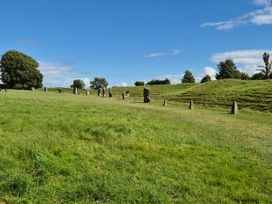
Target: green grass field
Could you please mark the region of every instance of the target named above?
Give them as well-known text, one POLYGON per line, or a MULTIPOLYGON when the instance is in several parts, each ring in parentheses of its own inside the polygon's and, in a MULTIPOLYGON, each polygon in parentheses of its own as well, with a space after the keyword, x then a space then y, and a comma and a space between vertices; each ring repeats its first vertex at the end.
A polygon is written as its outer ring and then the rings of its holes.
MULTIPOLYGON (((120 100, 121 88, 114 88, 115 97, 110 99, 94 96, 74 95, 66 93, 60 94, 55 91, 48 92, 34 91, 10 91, 0 94, 0 203, 192 203, 272 203, 272 163, 271 88, 271 81, 267 81, 250 87, 229 87, 230 90, 243 90, 244 98, 248 98, 245 108, 241 110, 239 115, 235 116, 229 114, 230 107, 218 103, 220 94, 227 103, 231 102, 233 94, 223 93, 216 89, 217 97, 209 98, 214 91, 204 91, 200 85, 188 85, 164 86, 164 90, 159 86, 151 87, 153 102, 149 104, 142 104, 142 88, 130 88, 132 97, 128 102, 120 100), (195 99, 197 104, 194 110, 188 110, 187 104, 179 103, 181 96, 191 98, 194 93, 203 93, 214 107, 207 109, 199 97, 195 99), (259 103, 253 103, 251 93, 255 93, 254 98, 261 100, 264 105, 261 109, 268 110, 267 112, 253 111, 254 107, 259 107, 259 103), (170 105, 164 108, 161 104, 163 98, 170 100, 170 105), (266 90, 260 90, 261 85, 266 90), (260 92, 269 94, 264 94, 260 97, 260 92)), ((229 81, 234 84, 241 83, 236 81, 229 81)))

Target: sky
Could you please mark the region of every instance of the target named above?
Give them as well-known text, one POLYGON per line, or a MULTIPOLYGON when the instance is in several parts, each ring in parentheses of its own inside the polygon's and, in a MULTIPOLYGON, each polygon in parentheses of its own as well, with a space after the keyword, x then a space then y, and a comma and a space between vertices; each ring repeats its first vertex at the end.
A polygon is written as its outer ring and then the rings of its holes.
POLYGON ((71 85, 74 79, 82 79, 87 85, 95 77, 105 77, 111 86, 120 85, 133 85, 136 80, 148 81, 152 79, 160 79, 169 78, 172 83, 179 83, 185 71, 190 69, 198 82, 206 73, 214 77, 217 70, 217 63, 228 58, 232 58, 240 70, 251 75, 256 72, 257 65, 263 64, 262 55, 264 51, 271 52, 272 40, 272 4, 271 0, 135 0, 12 0, 6 1, 2 0, 0 16, 1 21, 0 44, 0 56, 10 50, 16 50, 24 53, 34 58, 40 65, 39 69, 44 75, 43 86, 54 87, 66 87, 71 85))

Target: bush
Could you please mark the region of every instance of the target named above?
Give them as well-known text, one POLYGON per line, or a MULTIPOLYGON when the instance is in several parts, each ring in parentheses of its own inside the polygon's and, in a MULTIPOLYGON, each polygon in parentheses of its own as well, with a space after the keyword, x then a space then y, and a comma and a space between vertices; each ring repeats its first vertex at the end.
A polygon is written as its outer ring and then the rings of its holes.
POLYGON ((144 86, 145 85, 144 81, 137 81, 133 84, 135 84, 135 86, 144 86))
POLYGON ((167 84, 171 84, 170 80, 166 78, 167 79, 161 80, 152 80, 147 83, 149 85, 158 85, 167 84))
POLYGON ((211 77, 209 75, 205 75, 202 79, 200 83, 205 83, 211 81, 211 77))
POLYGON ((182 80, 182 83, 195 83, 195 79, 192 73, 188 70, 187 71, 186 70, 182 80))

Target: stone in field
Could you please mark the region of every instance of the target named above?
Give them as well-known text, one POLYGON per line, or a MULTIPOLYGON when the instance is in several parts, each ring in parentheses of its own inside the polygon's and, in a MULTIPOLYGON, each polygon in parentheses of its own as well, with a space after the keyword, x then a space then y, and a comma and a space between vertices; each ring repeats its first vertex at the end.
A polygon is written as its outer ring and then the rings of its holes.
POLYGON ((109 96, 111 99, 112 95, 112 90, 113 89, 109 88, 109 96))
POLYGON ((46 87, 44 87, 44 92, 47 92, 48 90, 48 88, 46 87))
POLYGON ((167 100, 164 100, 163 105, 163 106, 167 106, 167 100))
POLYGON ((31 91, 34 91, 36 89, 33 87, 31 87, 31 91))
POLYGON ((144 90, 144 103, 150 103, 150 89, 147 87, 145 87, 144 90))
POLYGON ((231 114, 235 115, 238 114, 238 104, 235 100, 232 105, 231 112, 231 114))
POLYGON ((89 96, 89 90, 86 90, 86 96, 89 96))
POLYGON ((189 109, 192 109, 190 110, 194 109, 194 105, 193 100, 190 100, 189 107, 189 109))

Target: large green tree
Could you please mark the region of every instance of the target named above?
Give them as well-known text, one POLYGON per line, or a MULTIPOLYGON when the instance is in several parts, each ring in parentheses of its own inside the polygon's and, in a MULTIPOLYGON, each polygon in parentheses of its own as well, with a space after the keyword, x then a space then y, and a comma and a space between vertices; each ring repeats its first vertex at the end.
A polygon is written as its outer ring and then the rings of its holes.
POLYGON ((42 84, 43 76, 38 69, 39 65, 34 59, 27 55, 23 53, 16 51, 8 51, 2 56, 0 65, 1 75, 2 82, 6 85, 7 88, 24 89, 28 89, 32 87, 37 88, 43 87, 42 86, 42 84))
POLYGON ((83 81, 79 79, 75 79, 77 80, 74 80, 72 85, 70 86, 73 88, 83 89, 85 85, 83 81))
POLYGON ((218 73, 216 75, 216 79, 220 80, 221 79, 226 79, 230 78, 241 79, 241 74, 239 70, 237 68, 235 64, 232 59, 226 59, 225 61, 221 61, 217 66, 218 66, 218 73))
POLYGON ((186 70, 182 80, 182 83, 195 83, 195 79, 192 73, 188 70, 187 71, 186 70))
POLYGON ((91 88, 97 90, 100 88, 106 88, 108 85, 108 83, 105 78, 103 78, 95 77, 93 81, 90 82, 91 88))

